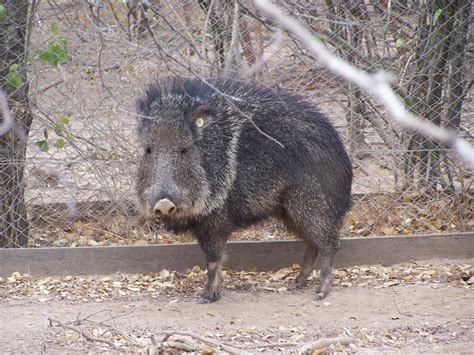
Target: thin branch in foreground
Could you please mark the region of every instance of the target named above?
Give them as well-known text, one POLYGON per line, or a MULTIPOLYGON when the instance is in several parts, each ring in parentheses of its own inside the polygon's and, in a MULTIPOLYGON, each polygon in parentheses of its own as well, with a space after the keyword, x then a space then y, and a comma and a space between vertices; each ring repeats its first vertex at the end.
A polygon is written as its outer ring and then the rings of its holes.
POLYGON ((0 136, 2 136, 6 134, 14 125, 14 123, 10 110, 8 106, 8 101, 6 96, 2 89, 1 91, 0 89, 0 107, 2 115, 2 120, 0 123, 0 136))
POLYGON ((7 96, 4 91, 0 89, 0 111, 2 115, 2 119, 0 122, 0 137, 6 135, 11 129, 22 142, 27 142, 27 137, 23 130, 16 123, 14 119, 10 109, 8 105, 8 100, 7 96))
POLYGON ((267 0, 254 0, 256 7, 261 10, 263 14, 267 16, 302 42, 304 46, 319 62, 322 65, 333 73, 355 84, 366 91, 380 102, 397 122, 407 129, 416 131, 445 145, 453 149, 458 155, 461 158, 470 165, 474 167, 474 147, 464 140, 460 138, 452 131, 440 127, 426 120, 420 118, 416 116, 407 109, 399 97, 395 94, 390 85, 391 76, 385 72, 370 74, 353 66, 347 62, 330 52, 323 44, 316 40, 310 30, 290 16, 284 13, 281 8, 273 4, 267 0))

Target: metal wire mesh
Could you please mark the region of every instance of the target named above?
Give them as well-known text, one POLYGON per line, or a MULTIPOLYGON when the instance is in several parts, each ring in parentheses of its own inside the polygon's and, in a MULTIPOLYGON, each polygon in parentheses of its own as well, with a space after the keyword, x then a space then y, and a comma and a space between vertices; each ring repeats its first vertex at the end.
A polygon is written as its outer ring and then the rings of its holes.
MULTIPOLYGON (((346 220, 343 234, 347 236, 388 235, 434 232, 468 231, 473 229, 472 174, 449 150, 415 133, 407 133, 394 124, 381 106, 358 89, 333 76, 315 64, 314 60, 298 42, 278 30, 273 23, 259 14, 250 1, 201 0, 163 1, 119 0, 51 1, 7 1, 0 5, 1 86, 7 95, 16 123, 15 128, 0 137, 0 247, 39 246, 63 246, 162 243, 174 240, 161 230, 158 222, 142 220, 134 206, 134 179, 138 154, 135 131, 135 100, 149 81, 176 74, 191 77, 229 76, 282 88, 306 97, 318 105, 341 133, 355 167, 354 206, 346 220), (21 131, 27 134, 27 143, 22 137, 21 131)), ((470 36, 472 1, 414 1, 287 0, 278 2, 291 14, 314 29, 315 40, 321 41, 345 59, 368 71, 389 70, 394 76, 393 86, 413 111, 439 125, 454 129, 471 142, 474 129, 472 91, 473 48, 470 36)), ((262 229, 250 231, 238 237, 274 239, 291 237, 276 224, 269 222, 262 229)))

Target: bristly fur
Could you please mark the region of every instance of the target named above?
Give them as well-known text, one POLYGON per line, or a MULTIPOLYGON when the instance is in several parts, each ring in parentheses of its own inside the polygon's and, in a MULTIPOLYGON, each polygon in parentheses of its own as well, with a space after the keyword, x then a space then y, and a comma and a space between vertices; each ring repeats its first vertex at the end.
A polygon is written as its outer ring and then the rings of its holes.
MULTIPOLYGON (((175 202, 178 211, 173 215, 163 217, 163 221, 173 228, 189 229, 199 241, 210 263, 221 263, 225 242, 231 232, 270 217, 280 218, 297 236, 307 241, 308 247, 300 279, 304 279, 313 267, 316 256, 320 252, 322 263, 322 278, 317 297, 324 297, 328 289, 332 259, 339 246, 339 231, 344 216, 350 207, 352 172, 350 160, 339 137, 331 123, 314 106, 301 97, 284 91, 242 82, 232 79, 216 79, 204 81, 174 77, 150 85, 137 104, 140 140, 146 151, 141 162, 137 184, 137 191, 144 209, 151 211, 157 200, 166 197, 175 202), (193 120, 198 116, 203 117, 204 126, 196 127, 193 120), (260 133, 254 125, 281 144, 277 144, 260 133)), ((218 272, 212 271, 204 299, 211 301, 218 296, 218 272)), ((220 270, 220 266, 213 264, 213 270, 220 270)))

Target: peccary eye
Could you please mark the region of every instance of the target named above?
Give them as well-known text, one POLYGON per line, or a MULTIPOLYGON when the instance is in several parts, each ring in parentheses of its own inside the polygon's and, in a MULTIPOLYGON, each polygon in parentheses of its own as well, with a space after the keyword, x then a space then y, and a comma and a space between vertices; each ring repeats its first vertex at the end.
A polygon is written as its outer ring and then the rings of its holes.
POLYGON ((151 149, 152 148, 148 147, 145 149, 145 153, 147 154, 151 154, 151 149))
POLYGON ((199 118, 196 118, 194 122, 196 126, 196 127, 201 128, 204 124, 205 123, 203 118, 201 117, 197 117, 199 118))
POLYGON ((181 153, 181 156, 183 156, 187 154, 188 150, 185 148, 183 148, 180 153, 181 153))

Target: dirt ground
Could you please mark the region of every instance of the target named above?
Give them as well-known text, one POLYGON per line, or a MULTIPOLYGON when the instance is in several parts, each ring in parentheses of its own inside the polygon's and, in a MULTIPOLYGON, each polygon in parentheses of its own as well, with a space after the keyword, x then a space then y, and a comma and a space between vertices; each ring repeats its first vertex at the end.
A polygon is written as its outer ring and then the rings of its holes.
POLYGON ((183 341, 199 352, 210 353, 220 349, 215 345, 221 342, 251 353, 297 353, 301 346, 321 338, 352 337, 350 344, 331 345, 315 353, 379 353, 383 352, 424 353, 471 353, 474 348, 474 297, 472 279, 474 259, 458 260, 433 260, 421 263, 403 264, 386 267, 358 267, 336 270, 332 293, 322 302, 313 301, 313 291, 318 279, 314 276, 303 290, 293 290, 286 287, 297 272, 292 269, 283 269, 272 273, 230 272, 226 275, 222 299, 213 304, 199 305, 195 300, 205 276, 203 271, 192 269, 187 275, 164 271, 154 276, 138 275, 116 276, 68 276, 58 279, 14 275, 6 280, 0 280, 0 338, 2 342, 2 352, 29 353, 112 352, 111 347, 104 343, 86 340, 77 330, 107 341, 112 341, 119 351, 133 351, 145 354, 152 344, 151 335, 160 341, 165 334, 183 331, 210 338, 215 344, 202 342, 197 339, 175 335, 167 340, 183 341), (120 287, 107 294, 106 282, 120 287), (76 330, 66 329, 58 323, 48 321, 47 317, 59 321, 65 326, 71 326, 76 330), (192 282, 184 287, 183 281, 192 278, 192 282))

